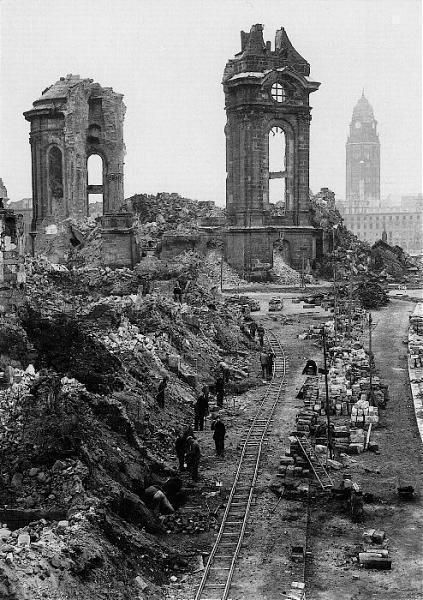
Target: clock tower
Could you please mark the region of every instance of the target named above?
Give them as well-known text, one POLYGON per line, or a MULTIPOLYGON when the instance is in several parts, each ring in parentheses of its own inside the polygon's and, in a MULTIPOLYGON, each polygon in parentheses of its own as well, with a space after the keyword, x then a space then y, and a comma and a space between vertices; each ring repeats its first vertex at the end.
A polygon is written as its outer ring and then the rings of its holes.
POLYGON ((361 97, 354 108, 351 122, 349 135, 346 145, 346 211, 351 214, 370 212, 379 206, 380 202, 380 144, 377 129, 377 122, 374 117, 373 109, 366 97, 364 97, 364 89, 361 97))

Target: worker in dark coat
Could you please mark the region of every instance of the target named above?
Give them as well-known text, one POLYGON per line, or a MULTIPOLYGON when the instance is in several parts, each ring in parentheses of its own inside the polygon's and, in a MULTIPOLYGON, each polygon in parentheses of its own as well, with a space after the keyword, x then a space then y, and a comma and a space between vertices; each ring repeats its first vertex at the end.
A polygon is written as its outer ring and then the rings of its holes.
POLYGON ((185 470, 185 456, 187 448, 187 438, 191 436, 192 438, 194 434, 192 427, 186 427, 183 433, 178 436, 175 441, 175 449, 176 453, 179 463, 179 470, 181 471, 185 470))
POLYGON ((223 377, 225 383, 229 382, 230 376, 230 369, 227 363, 223 361, 222 360, 219 364, 219 368, 223 377))
POLYGON ((221 374, 217 379, 215 384, 216 396, 217 405, 218 407, 222 407, 223 405, 225 389, 225 383, 224 378, 221 374))
POLYGON ((219 457, 224 455, 224 440, 226 433, 226 429, 224 424, 219 415, 216 420, 212 424, 211 428, 214 432, 213 434, 213 438, 215 442, 216 453, 219 457))
POLYGON ((187 447, 186 460, 187 466, 193 480, 194 481, 198 481, 199 475, 198 473, 201 454, 199 443, 191 436, 187 438, 187 447))
POLYGON ((272 379, 273 375, 274 366, 275 360, 275 353, 272 351, 271 350, 268 354, 268 363, 267 367, 268 371, 268 379, 272 379))
POLYGON ((176 282, 173 292, 174 297, 174 301, 177 302, 182 303, 182 290, 179 284, 179 282, 176 282))
POLYGON ((249 326, 250 328, 250 333, 253 340, 255 339, 255 335, 257 330, 257 325, 255 321, 253 320, 252 320, 249 326))
POLYGON ((169 379, 167 375, 163 377, 163 378, 159 385, 158 390, 156 397, 156 401, 158 405, 160 408, 164 408, 165 400, 165 391, 167 386, 168 380, 169 379))
POLYGON ((269 361, 268 353, 263 350, 262 350, 260 354, 260 362, 262 370, 262 375, 263 379, 267 379, 268 369, 268 359, 269 361))
POLYGON ((144 493, 145 495, 146 503, 153 509, 154 513, 159 514, 169 514, 174 512, 174 509, 167 497, 161 489, 157 486, 152 485, 147 488, 144 493))
POLYGON ((198 397, 194 406, 194 415, 195 419, 194 430, 203 431, 204 427, 204 418, 208 415, 209 411, 209 396, 208 387, 205 385, 206 391, 205 393, 204 387, 202 393, 198 397))
POLYGON ((257 333, 260 346, 261 347, 263 347, 264 343, 264 336, 265 332, 264 327, 260 324, 257 328, 257 333))

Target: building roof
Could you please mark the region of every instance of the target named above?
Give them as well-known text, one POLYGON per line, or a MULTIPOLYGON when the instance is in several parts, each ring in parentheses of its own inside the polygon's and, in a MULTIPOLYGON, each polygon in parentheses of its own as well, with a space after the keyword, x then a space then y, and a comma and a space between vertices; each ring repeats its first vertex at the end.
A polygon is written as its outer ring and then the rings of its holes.
POLYGON ((372 106, 364 95, 364 89, 361 97, 358 101, 353 110, 353 120, 370 121, 374 120, 374 114, 372 106))
POLYGON ((79 75, 68 74, 66 77, 62 77, 57 81, 49 87, 44 90, 41 95, 34 103, 34 105, 46 102, 50 100, 57 99, 65 99, 68 95, 71 88, 78 84, 85 82, 89 84, 94 81, 91 79, 81 79, 79 75))

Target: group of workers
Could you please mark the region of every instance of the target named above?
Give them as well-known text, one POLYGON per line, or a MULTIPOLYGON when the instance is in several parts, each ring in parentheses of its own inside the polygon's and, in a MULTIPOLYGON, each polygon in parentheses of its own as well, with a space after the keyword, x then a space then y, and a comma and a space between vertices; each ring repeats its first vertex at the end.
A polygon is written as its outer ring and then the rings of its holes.
MULTIPOLYGON (((178 436, 175 442, 175 449, 179 464, 179 471, 188 470, 193 480, 198 481, 201 452, 199 443, 195 436, 194 431, 203 431, 205 427, 205 420, 210 411, 210 387, 204 384, 194 404, 194 428, 188 427, 178 436)), ((253 320, 249 324, 249 334, 253 340, 257 336, 261 348, 260 359, 263 377, 268 380, 272 378, 274 369, 275 355, 272 351, 264 350, 264 327, 253 320)), ((219 366, 219 370, 214 385, 217 408, 222 408, 225 395, 225 387, 230 375, 228 364, 221 362, 219 366)), ((226 428, 220 416, 216 414, 211 423, 211 428, 217 456, 224 456, 224 444, 226 433, 226 428)), ((169 379, 166 374, 160 382, 156 396, 157 405, 162 409, 165 405, 165 393, 169 379)), ((166 509, 164 501, 160 493, 156 492, 155 503, 161 505, 166 509)), ((181 295, 175 286, 174 293, 175 301, 180 301, 181 295)))
MULTIPOLYGON (((198 481, 199 475, 199 468, 201 455, 201 451, 199 443, 195 436, 194 430, 189 426, 175 439, 175 449, 178 460, 180 471, 188 471, 194 481, 198 481)), ((226 433, 226 428, 220 416, 218 414, 213 420, 211 426, 213 433, 213 439, 215 443, 216 456, 224 456, 224 441, 226 433)))

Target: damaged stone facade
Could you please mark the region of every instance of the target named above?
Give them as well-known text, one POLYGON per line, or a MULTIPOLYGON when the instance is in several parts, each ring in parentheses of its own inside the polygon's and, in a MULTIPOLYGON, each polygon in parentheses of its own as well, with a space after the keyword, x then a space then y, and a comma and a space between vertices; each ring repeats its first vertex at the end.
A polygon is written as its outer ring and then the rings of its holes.
POLYGON ((310 115, 309 94, 317 90, 320 84, 309 79, 310 65, 293 47, 283 27, 276 32, 275 49, 271 50, 271 42, 264 42, 262 24, 252 26, 250 33, 241 32, 241 52, 227 63, 223 78, 227 123, 225 128, 227 165, 227 198, 228 230, 226 238, 226 258, 231 265, 255 279, 265 278, 272 265, 274 241, 283 239, 289 250, 290 264, 296 268, 300 267, 304 254, 307 259, 314 259, 316 252, 316 230, 311 226, 309 196, 309 141, 310 115), (269 191, 272 180, 280 180, 283 190, 278 202, 281 206, 281 215, 272 218, 269 191), (278 158, 278 168, 270 166, 269 147, 269 136, 280 135, 283 139, 283 147, 278 158))
POLYGON ((22 215, 15 215, 14 210, 6 209, 1 206, 0 209, 0 314, 6 313, 11 309, 20 305, 24 299, 24 293, 26 278, 24 252, 24 227, 22 215))
POLYGON ((0 200, 3 206, 5 207, 7 204, 9 199, 8 198, 7 188, 6 187, 3 182, 2 178, 0 178, 0 200))
POLYGON ((124 201, 123 176, 125 149, 123 138, 123 124, 126 107, 123 102, 123 95, 115 92, 109 87, 104 87, 90 79, 81 79, 79 75, 67 75, 45 90, 33 104, 33 108, 23 114, 31 124, 30 139, 32 158, 33 215, 32 228, 36 243, 38 235, 59 233, 58 224, 66 218, 80 219, 89 215, 89 194, 103 194, 103 214, 117 212, 124 201), (100 155, 102 162, 102 185, 88 185, 88 160, 93 155, 100 155))

